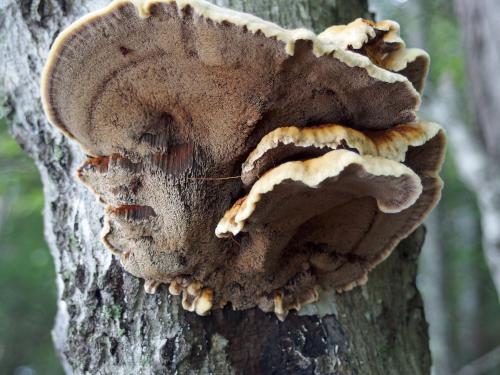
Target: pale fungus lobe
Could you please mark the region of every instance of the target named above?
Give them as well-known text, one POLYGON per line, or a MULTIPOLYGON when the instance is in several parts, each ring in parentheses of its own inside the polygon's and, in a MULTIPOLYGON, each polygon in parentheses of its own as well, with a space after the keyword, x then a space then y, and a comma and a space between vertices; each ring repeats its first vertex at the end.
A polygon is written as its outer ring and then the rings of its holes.
POLYGON ((411 234, 438 202, 442 185, 438 176, 445 148, 444 133, 438 125, 417 120, 417 112, 430 58, 423 50, 407 49, 399 34, 399 25, 391 21, 373 22, 359 19, 346 26, 334 26, 317 35, 305 29, 288 30, 250 15, 221 8, 201 0, 116 0, 103 10, 85 16, 60 34, 52 46, 42 77, 42 102, 49 121, 78 143, 88 156, 77 175, 105 207, 102 243, 118 257, 126 271, 145 280, 145 292, 155 293, 167 283, 169 292, 181 300, 183 309, 204 315, 229 303, 235 310, 257 306, 283 320, 289 312, 319 299, 319 288, 344 291, 366 282, 368 272, 390 254, 400 240, 411 234))
POLYGON ((428 72, 430 60, 429 55, 423 50, 416 48, 406 48, 405 42, 400 37, 400 27, 398 23, 388 20, 377 22, 362 19, 358 19, 347 25, 332 26, 317 36, 325 44, 329 44, 338 48, 348 49, 367 56, 376 65, 383 68, 406 76, 413 85, 417 91, 422 92, 426 76, 428 72))

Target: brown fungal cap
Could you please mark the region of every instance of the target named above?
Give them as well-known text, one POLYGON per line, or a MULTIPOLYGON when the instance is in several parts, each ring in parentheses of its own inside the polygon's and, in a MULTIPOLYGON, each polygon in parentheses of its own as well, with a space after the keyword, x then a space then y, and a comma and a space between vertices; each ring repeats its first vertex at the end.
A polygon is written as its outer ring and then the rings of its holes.
POLYGON ((226 10, 200 0, 182 1, 166 1, 139 2, 115 1, 104 10, 90 15, 75 24, 58 37, 52 48, 42 81, 42 93, 45 110, 50 121, 78 141, 89 155, 105 155, 127 152, 141 155, 168 146, 164 143, 174 137, 178 144, 194 139, 215 155, 228 148, 239 151, 256 128, 259 136, 279 123, 294 123, 302 126, 312 122, 320 123, 335 122, 377 129, 413 120, 420 97, 405 77, 377 67, 365 56, 329 46, 308 30, 287 30, 249 15, 226 10))
POLYGON ((389 20, 380 23, 358 20, 349 25, 327 29, 320 35, 304 29, 288 30, 250 15, 220 8, 202 0, 115 0, 107 8, 84 17, 59 35, 52 48, 42 78, 42 102, 49 121, 79 143, 89 157, 78 170, 78 177, 105 205, 102 243, 118 257, 126 271, 145 280, 145 291, 154 294, 162 283, 169 283, 169 293, 182 297, 183 308, 203 315, 230 302, 235 310, 258 306, 284 319, 289 312, 318 299, 318 286, 346 290, 366 281, 368 271, 390 253, 398 241, 410 233, 436 203, 442 186, 437 174, 443 159, 444 137, 438 125, 415 122, 423 80, 427 72, 428 56, 421 51, 407 49, 399 36, 399 26, 389 20))

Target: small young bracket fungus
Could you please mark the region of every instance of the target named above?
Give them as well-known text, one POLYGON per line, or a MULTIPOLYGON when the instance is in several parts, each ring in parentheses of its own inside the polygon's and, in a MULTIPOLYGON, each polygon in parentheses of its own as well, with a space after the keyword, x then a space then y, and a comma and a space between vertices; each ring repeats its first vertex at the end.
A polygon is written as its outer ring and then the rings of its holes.
POLYGON ((317 36, 325 44, 329 44, 337 48, 348 49, 366 55, 374 64, 388 70, 399 73, 407 77, 420 94, 423 90, 425 78, 428 72, 430 60, 429 55, 423 50, 416 48, 406 48, 405 42, 401 39, 399 34, 400 30, 399 24, 393 21, 387 20, 376 22, 362 19, 358 19, 347 25, 332 26, 317 36))
POLYGON ((125 270, 145 280, 145 292, 155 293, 161 284, 167 283, 171 294, 181 296, 184 309, 203 315, 230 302, 235 310, 257 306, 284 319, 288 312, 318 299, 318 287, 346 290, 367 280, 367 273, 422 221, 438 200, 441 187, 438 173, 443 159, 444 137, 438 125, 415 121, 428 64, 427 53, 406 48, 395 22, 357 20, 348 25, 333 27, 318 35, 304 29, 288 30, 253 16, 221 8, 201 0, 115 0, 106 8, 82 18, 60 34, 53 45, 42 78, 42 102, 49 121, 77 142, 89 157, 77 172, 80 179, 95 193, 106 209, 101 241, 119 258, 125 270))

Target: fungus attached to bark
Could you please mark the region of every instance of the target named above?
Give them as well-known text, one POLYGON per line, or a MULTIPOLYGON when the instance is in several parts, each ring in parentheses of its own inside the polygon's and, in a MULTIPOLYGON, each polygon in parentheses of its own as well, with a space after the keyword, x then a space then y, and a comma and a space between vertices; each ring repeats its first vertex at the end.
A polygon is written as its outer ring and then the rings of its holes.
POLYGON ((445 145, 439 126, 415 121, 429 58, 423 51, 406 49, 396 23, 358 20, 346 26, 333 27, 318 35, 305 29, 287 30, 258 18, 219 7, 201 0, 116 0, 106 8, 82 18, 58 36, 52 48, 42 78, 42 101, 48 120, 80 145, 88 158, 78 170, 78 177, 94 192, 105 207, 102 241, 119 258, 126 271, 145 280, 145 290, 152 294, 165 282, 173 295, 182 295, 182 307, 202 315, 229 302, 235 310, 259 306, 283 319, 289 311, 318 299, 318 286, 343 290, 366 281, 368 271, 390 253, 400 239, 408 235, 436 203, 440 192, 439 170, 445 145))

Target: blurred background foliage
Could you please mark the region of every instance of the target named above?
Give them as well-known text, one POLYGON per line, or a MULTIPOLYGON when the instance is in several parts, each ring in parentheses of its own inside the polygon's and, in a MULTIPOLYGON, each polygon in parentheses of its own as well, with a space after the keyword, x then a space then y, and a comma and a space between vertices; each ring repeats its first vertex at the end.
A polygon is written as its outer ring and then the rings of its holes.
MULTIPOLYGON (((427 317, 430 324, 431 345, 435 374, 500 374, 500 358, 490 358, 488 365, 472 371, 466 365, 500 347, 500 305, 482 252, 480 217, 474 194, 463 184, 454 162, 454 150, 450 146, 442 175, 445 185, 442 201, 427 223, 428 235, 421 259, 418 283, 424 297, 427 317)), ((0 374, 32 375, 63 373, 54 352, 50 334, 56 310, 56 293, 53 262, 43 237, 43 197, 42 188, 35 165, 8 133, 7 120, 0 115, 0 364, 0 374)), ((473 126, 472 116, 467 103, 467 80, 463 52, 460 42, 460 31, 451 0, 370 0, 370 4, 379 19, 394 19, 402 25, 402 35, 408 45, 426 49, 432 57, 432 65, 423 102, 423 118, 441 81, 449 78, 457 90, 461 118, 469 125, 473 126)))
POLYGON ((43 194, 40 179, 34 163, 21 149, 14 139, 9 136, 5 118, 0 120, 0 342, 0 374, 30 375, 35 374, 58 374, 62 372, 54 351, 50 333, 56 311, 56 288, 53 262, 43 236, 43 222, 42 218, 43 194))

